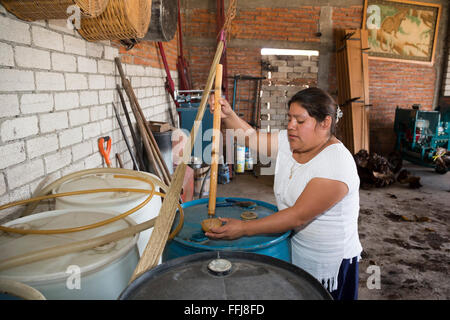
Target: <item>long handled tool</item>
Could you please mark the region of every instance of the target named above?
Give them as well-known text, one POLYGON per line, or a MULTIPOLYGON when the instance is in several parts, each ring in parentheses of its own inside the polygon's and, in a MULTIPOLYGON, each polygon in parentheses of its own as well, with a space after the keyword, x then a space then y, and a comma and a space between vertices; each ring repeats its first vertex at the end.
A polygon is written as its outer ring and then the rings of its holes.
POLYGON ((122 122, 119 114, 114 103, 112 103, 113 108, 120 128, 127 147, 128 149, 134 165, 137 170, 140 171, 140 167, 135 157, 132 149, 128 139, 122 122))
POLYGON ((214 93, 215 97, 215 105, 213 117, 213 128, 212 145, 211 160, 210 183, 210 187, 208 209, 208 216, 211 217, 215 215, 216 199, 217 186, 218 170, 218 166, 220 150, 220 139, 221 133, 220 129, 221 121, 221 107, 219 103, 221 96, 222 77, 223 67, 221 64, 218 64, 216 69, 215 84, 215 89, 214 93))
MULTIPOLYGON (((183 160, 177 167, 174 173, 170 187, 162 205, 149 241, 138 264, 130 281, 132 281, 146 271, 156 266, 167 241, 169 233, 175 217, 177 204, 184 178, 187 164, 190 160, 190 157, 199 128, 202 119, 206 108, 208 94, 203 94, 190 136, 190 143, 186 143, 183 152, 183 160)), ((206 86, 204 92, 209 92, 212 86, 217 65, 222 54, 224 43, 220 42, 217 48, 206 86)))
POLYGON ((221 40, 218 44, 201 101, 198 110, 190 136, 190 143, 186 143, 183 152, 183 160, 177 167, 174 174, 168 191, 162 205, 149 241, 135 270, 129 282, 134 280, 143 273, 157 265, 168 238, 171 226, 172 226, 176 212, 177 204, 181 191, 186 169, 187 163, 190 162, 190 158, 200 125, 205 111, 209 93, 212 87, 217 65, 218 65, 223 52, 225 39, 225 32, 231 28, 231 20, 236 16, 236 0, 231 0, 229 10, 227 14, 227 19, 221 32, 221 40))
POLYGON ((115 62, 122 80, 122 85, 130 102, 130 105, 137 123, 139 131, 140 132, 149 161, 153 166, 158 177, 167 184, 170 184, 171 180, 169 171, 162 157, 158 146, 140 106, 137 98, 134 92, 130 82, 125 76, 120 59, 116 57, 115 62))
POLYGON ((131 121, 129 114, 128 109, 125 102, 120 85, 117 85, 116 88, 120 98, 122 106, 128 125, 136 151, 137 157, 139 163, 139 167, 141 171, 146 171, 146 167, 144 163, 141 146, 138 140, 131 121))

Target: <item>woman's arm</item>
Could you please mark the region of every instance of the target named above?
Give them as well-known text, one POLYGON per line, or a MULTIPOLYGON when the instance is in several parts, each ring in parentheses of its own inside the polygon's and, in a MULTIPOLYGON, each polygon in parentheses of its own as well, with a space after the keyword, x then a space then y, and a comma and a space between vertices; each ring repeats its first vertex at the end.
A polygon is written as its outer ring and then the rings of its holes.
POLYGON ((278 233, 288 231, 304 225, 342 200, 348 192, 348 188, 346 184, 340 181, 321 178, 313 178, 307 185, 302 193, 297 200, 293 207, 290 207, 263 218, 254 220, 246 221, 236 219, 220 218, 226 224, 218 228, 213 228, 211 232, 204 234, 208 237, 214 239, 236 239, 245 236, 251 236, 259 234, 278 233))
MULTIPOLYGON (((269 156, 276 155, 278 148, 278 132, 270 133, 258 131, 253 128, 245 121, 238 116, 232 109, 232 108, 226 99, 222 98, 218 101, 221 107, 221 112, 222 126, 226 129, 233 129, 235 138, 247 147, 248 147, 259 155, 269 156)), ((210 110, 212 114, 214 111, 214 95, 211 95, 209 100, 210 110)))

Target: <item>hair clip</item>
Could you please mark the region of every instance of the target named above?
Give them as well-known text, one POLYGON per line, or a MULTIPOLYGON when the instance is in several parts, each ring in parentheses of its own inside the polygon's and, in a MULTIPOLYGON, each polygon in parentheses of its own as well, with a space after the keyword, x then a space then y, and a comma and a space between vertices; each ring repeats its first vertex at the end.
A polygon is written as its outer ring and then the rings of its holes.
POLYGON ((337 105, 336 114, 336 124, 343 115, 343 113, 339 106, 340 105, 337 105))

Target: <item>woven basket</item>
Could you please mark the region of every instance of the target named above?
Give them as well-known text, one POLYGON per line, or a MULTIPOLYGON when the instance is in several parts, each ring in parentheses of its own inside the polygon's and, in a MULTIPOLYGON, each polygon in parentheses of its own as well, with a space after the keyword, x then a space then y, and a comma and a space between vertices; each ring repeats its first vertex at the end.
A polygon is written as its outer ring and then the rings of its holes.
POLYGON ((9 11, 20 19, 28 21, 55 19, 65 19, 69 17, 67 10, 68 7, 74 5, 79 5, 81 12, 84 16, 93 17, 97 17, 104 11, 109 1, 110 0, 0 0, 0 3, 9 11))
POLYGON ((78 30, 82 37, 89 41, 106 40, 115 40, 128 39, 143 38, 147 32, 150 23, 152 0, 110 0, 104 12, 99 16, 95 18, 86 18, 81 20, 81 29, 78 30))

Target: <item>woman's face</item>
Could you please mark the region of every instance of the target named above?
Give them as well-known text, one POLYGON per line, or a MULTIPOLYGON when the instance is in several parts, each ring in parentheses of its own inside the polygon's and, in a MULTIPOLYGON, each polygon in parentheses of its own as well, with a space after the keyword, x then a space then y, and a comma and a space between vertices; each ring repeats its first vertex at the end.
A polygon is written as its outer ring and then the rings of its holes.
POLYGON ((322 144, 327 132, 318 124, 317 120, 309 115, 306 109, 303 108, 300 103, 293 102, 290 106, 288 114, 288 118, 289 120, 287 128, 289 144, 292 151, 302 152, 306 152, 311 150, 322 144))

